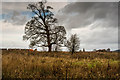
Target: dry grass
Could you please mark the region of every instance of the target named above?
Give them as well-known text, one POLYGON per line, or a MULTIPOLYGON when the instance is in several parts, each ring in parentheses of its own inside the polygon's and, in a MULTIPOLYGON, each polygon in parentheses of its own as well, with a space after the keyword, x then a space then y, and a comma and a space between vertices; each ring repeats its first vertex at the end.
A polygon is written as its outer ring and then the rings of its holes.
POLYGON ((5 78, 53 78, 57 79, 62 78, 113 78, 118 79, 120 78, 119 67, 119 63, 120 61, 116 58, 118 58, 118 53, 88 53, 90 52, 82 53, 75 53, 74 55, 70 55, 70 53, 64 52, 58 52, 60 53, 55 52, 51 53, 43 52, 30 52, 28 53, 23 51, 19 52, 13 51, 7 53, 7 51, 3 51, 2 60, 2 77, 5 78))

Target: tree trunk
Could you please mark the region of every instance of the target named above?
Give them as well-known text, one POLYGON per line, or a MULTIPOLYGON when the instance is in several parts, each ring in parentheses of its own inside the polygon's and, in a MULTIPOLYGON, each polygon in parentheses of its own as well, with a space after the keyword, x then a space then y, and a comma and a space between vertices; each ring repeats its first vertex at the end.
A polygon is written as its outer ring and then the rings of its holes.
POLYGON ((73 45, 72 52, 72 56, 75 51, 74 48, 74 43, 73 45))
POLYGON ((51 52, 52 45, 50 43, 50 36, 48 28, 48 26, 46 26, 47 39, 48 47, 48 52, 51 52))
POLYGON ((74 47, 72 50, 72 56, 74 52, 74 47))
POLYGON ((47 51, 51 52, 52 46, 53 45, 49 45, 48 48, 49 50, 47 51))

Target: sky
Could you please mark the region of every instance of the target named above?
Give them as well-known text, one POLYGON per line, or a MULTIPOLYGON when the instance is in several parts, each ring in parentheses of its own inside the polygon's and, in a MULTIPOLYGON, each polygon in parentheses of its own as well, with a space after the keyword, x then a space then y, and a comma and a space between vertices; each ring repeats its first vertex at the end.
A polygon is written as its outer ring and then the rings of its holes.
MULTIPOLYGON (((88 50, 99 49, 104 49, 111 48, 109 49, 114 50, 118 49, 118 3, 116 2, 49 2, 45 5, 49 5, 53 7, 54 9, 52 10, 58 20, 58 24, 64 26, 67 32, 67 38, 69 38, 71 34, 77 34, 80 40, 80 49, 86 48, 84 49, 88 50)), ((0 33, 1 36, 2 34, 2 39, 0 39, 0 47, 3 48, 28 48, 29 45, 29 41, 23 41, 22 37, 23 39, 25 25, 31 18, 34 14, 30 12, 32 11, 27 10, 27 5, 32 2, 3 2, 2 5, 2 12, 0 15, 0 24, 2 24, 2 30, 0 33)))

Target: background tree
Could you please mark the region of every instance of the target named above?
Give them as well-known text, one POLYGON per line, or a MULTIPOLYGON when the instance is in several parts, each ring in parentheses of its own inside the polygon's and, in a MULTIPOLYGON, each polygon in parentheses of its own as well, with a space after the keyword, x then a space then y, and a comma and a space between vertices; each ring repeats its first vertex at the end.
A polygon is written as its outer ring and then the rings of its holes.
POLYGON ((79 49, 80 45, 80 41, 76 34, 72 34, 74 35, 71 35, 70 39, 66 41, 68 42, 65 43, 65 45, 68 49, 71 53, 72 51, 72 54, 79 49))
POLYGON ((85 52, 85 48, 83 48, 83 52, 85 52))
POLYGON ((54 9, 50 6, 46 6, 45 3, 47 2, 42 2, 44 1, 32 4, 29 4, 27 8, 31 10, 35 15, 36 16, 33 16, 31 20, 27 22, 27 23, 25 27, 25 35, 23 36, 23 40, 30 40, 30 44, 29 47, 36 47, 34 46, 40 47, 45 46, 43 47, 48 47, 48 48, 49 53, 52 49, 52 45, 55 44, 59 46, 62 44, 63 44, 63 42, 66 37, 65 38, 66 31, 64 27, 62 26, 56 26, 57 20, 54 16, 54 15, 51 11, 51 9, 54 9))
POLYGON ((54 46, 53 44, 53 51, 58 52, 56 51, 61 51, 61 46, 59 46, 55 44, 54 46))

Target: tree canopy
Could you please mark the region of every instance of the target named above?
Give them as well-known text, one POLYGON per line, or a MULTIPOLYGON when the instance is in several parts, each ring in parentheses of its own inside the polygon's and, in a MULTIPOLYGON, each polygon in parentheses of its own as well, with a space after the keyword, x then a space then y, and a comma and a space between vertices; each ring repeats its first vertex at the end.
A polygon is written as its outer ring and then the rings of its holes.
POLYGON ((55 44, 59 46, 61 46, 61 43, 62 45, 65 38, 66 40, 65 34, 66 36, 66 31, 64 27, 65 26, 61 26, 57 25, 58 21, 57 23, 57 18, 55 18, 53 12, 50 10, 53 9, 51 6, 46 6, 46 4, 45 6, 46 2, 42 2, 44 1, 36 3, 30 4, 28 5, 27 9, 31 10, 34 14, 34 15, 31 20, 30 20, 26 23, 25 30, 25 35, 23 36, 23 40, 29 40, 30 42, 29 48, 30 46, 31 48, 36 46, 37 47, 48 47, 48 51, 51 51, 52 49, 52 45, 55 44))

